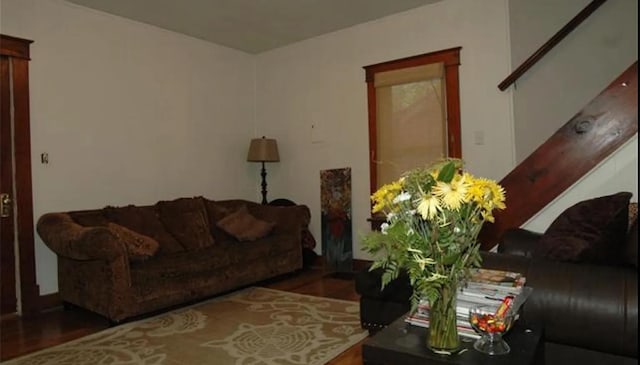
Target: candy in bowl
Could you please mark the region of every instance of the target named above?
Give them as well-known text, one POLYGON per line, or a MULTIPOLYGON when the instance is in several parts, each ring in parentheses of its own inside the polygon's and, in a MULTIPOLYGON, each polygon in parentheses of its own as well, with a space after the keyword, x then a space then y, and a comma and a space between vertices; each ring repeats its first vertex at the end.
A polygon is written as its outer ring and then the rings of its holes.
POLYGON ((490 355, 506 354, 510 352, 510 346, 503 340, 502 335, 506 333, 512 326, 516 318, 515 313, 509 308, 505 308, 502 306, 498 308, 494 305, 476 305, 469 310, 469 321, 472 327, 481 336, 474 344, 474 348, 478 351, 490 355))

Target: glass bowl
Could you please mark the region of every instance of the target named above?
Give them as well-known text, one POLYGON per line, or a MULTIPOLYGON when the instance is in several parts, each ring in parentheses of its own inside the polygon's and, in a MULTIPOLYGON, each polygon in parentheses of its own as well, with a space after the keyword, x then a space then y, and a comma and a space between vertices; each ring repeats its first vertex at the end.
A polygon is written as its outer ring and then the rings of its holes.
POLYGON ((474 348, 478 351, 490 355, 495 355, 506 354, 510 352, 510 346, 502 339, 502 335, 506 333, 512 326, 516 318, 515 312, 508 310, 502 315, 496 315, 496 305, 476 305, 469 309, 469 321, 472 327, 481 337, 475 341, 474 348))

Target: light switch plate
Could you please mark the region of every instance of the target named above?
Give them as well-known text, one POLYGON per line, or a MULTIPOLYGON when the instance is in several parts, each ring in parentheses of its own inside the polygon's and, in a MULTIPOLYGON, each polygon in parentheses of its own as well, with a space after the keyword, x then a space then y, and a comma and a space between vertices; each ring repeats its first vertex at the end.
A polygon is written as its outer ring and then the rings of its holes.
POLYGON ((312 123, 311 126, 311 142, 314 143, 319 143, 324 141, 324 136, 320 126, 318 123, 312 123))

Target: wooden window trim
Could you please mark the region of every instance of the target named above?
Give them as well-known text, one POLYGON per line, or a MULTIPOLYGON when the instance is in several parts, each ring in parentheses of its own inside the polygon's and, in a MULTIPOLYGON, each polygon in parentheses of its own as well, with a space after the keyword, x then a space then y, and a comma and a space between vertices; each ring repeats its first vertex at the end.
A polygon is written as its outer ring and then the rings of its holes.
POLYGON ((370 184, 370 193, 373 194, 377 189, 377 166, 375 162, 377 149, 376 114, 377 107, 376 100, 376 93, 374 84, 375 74, 382 72, 436 63, 444 63, 444 77, 446 84, 448 151, 449 157, 462 158, 461 143, 459 81, 460 47, 456 47, 439 51, 413 56, 391 61, 365 66, 365 80, 367 84, 368 112, 369 146, 370 184))

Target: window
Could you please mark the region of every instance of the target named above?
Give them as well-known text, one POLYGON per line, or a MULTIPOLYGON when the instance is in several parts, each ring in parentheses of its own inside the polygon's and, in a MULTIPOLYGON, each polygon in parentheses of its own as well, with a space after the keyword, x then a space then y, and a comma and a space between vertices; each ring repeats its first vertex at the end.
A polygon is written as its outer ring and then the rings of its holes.
POLYGON ((398 178, 402 172, 428 163, 442 157, 461 157, 460 129, 459 90, 458 72, 460 47, 439 51, 363 67, 366 72, 368 101, 370 162, 370 187, 371 193, 375 192, 379 187, 398 178))

